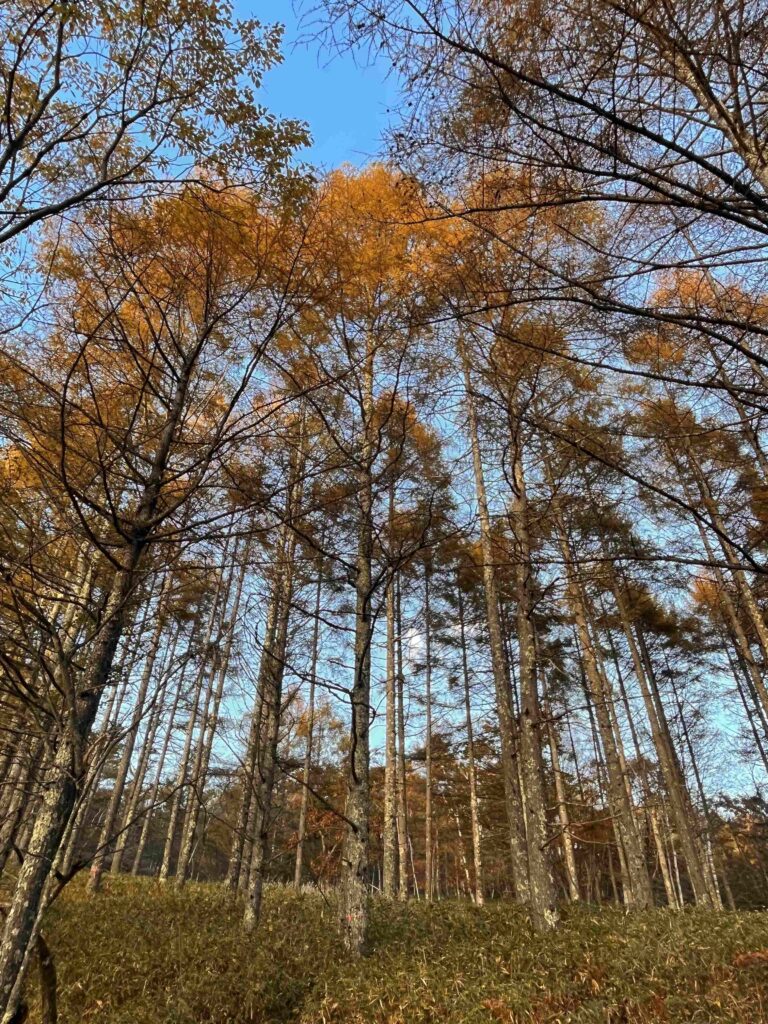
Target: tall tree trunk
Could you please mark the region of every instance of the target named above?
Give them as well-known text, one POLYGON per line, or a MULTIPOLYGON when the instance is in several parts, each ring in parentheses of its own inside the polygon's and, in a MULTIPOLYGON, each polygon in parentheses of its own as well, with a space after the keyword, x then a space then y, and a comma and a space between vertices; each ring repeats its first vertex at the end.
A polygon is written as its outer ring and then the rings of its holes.
POLYGON ((517 601, 517 631, 520 665, 520 760, 522 787, 526 801, 526 833, 531 910, 536 931, 546 931, 556 926, 558 919, 554 886, 550 864, 542 749, 542 726, 537 685, 535 636, 532 618, 532 572, 526 491, 522 458, 519 448, 519 436, 515 435, 512 483, 511 523, 515 540, 515 589, 517 601))
POLYGON ((121 869, 123 856, 129 841, 131 832, 136 821, 149 764, 153 753, 156 735, 166 711, 165 700, 168 685, 172 672, 172 666, 181 630, 178 625, 163 658, 159 672, 160 681, 154 698, 151 702, 150 716, 141 746, 138 761, 117 830, 117 838, 110 868, 111 874, 118 875, 121 869))
POLYGON ((566 881, 569 897, 572 902, 578 902, 580 898, 577 869, 567 800, 561 767, 558 740, 549 704, 543 709, 546 717, 548 741, 553 772, 558 815, 561 831, 561 838, 565 868, 566 881))
POLYGON ((432 698, 431 681, 432 677, 431 644, 430 566, 427 561, 425 568, 424 614, 425 618, 425 706, 426 714, 425 737, 425 899, 430 902, 433 897, 434 874, 433 857, 432 758, 432 698))
POLYGON ((482 861, 482 838, 479 811, 479 803, 470 689, 463 593, 459 582, 457 586, 457 593, 462 661, 465 712, 467 739, 467 753, 474 870, 474 897, 476 905, 484 905, 484 883, 482 861))
POLYGON ((160 791, 165 764, 175 725, 179 704, 183 691, 184 680, 189 663, 188 656, 184 662, 175 691, 172 705, 169 713, 168 722, 154 775, 154 779, 150 792, 139 838, 130 873, 136 877, 139 873, 144 850, 149 834, 149 830, 160 791))
MULTIPOLYGON (((393 577, 388 584, 386 594, 386 616, 385 747, 384 814, 382 843, 383 849, 382 890, 385 897, 392 898, 397 894, 398 883, 397 870, 397 796, 396 787, 397 765, 396 720, 396 667, 395 644, 395 583, 393 577)), ((391 521, 394 501, 390 490, 390 519, 391 521)))
POLYGON ((243 773, 242 793, 233 834, 229 865, 225 885, 233 892, 246 888, 251 860, 256 777, 260 737, 263 731, 264 697, 268 667, 267 652, 275 649, 276 635, 280 610, 280 590, 273 582, 266 620, 254 703, 246 746, 243 773))
POLYGON ((606 690, 607 681, 602 673, 589 631, 584 599, 580 583, 575 573, 569 538, 560 513, 556 511, 555 518, 566 575, 566 592, 569 608, 574 620, 579 642, 589 696, 597 721, 604 754, 608 783, 609 802, 620 847, 624 851, 630 891, 625 892, 624 899, 641 908, 650 907, 654 901, 644 852, 628 791, 627 781, 622 770, 620 752, 609 707, 611 696, 606 690))
POLYGON ((160 593, 155 611, 156 621, 134 703, 134 708, 124 741, 123 748, 109 803, 100 834, 96 853, 92 861, 87 888, 90 893, 98 893, 105 860, 115 841, 113 834, 125 786, 130 769, 137 734, 141 722, 146 713, 146 699, 156 660, 165 623, 164 612, 164 605, 171 579, 170 571, 166 576, 160 593))
POLYGON ((183 886, 188 878, 195 842, 200 812, 204 803, 204 794, 218 721, 219 711, 233 643, 243 586, 248 567, 249 545, 245 544, 242 550, 236 542, 234 547, 231 570, 223 592, 219 635, 217 645, 219 660, 212 672, 205 714, 202 719, 198 747, 196 753, 192 786, 182 836, 175 881, 178 886, 183 886), (231 609, 229 605, 233 574, 239 552, 242 557, 242 565, 238 573, 233 603, 231 609))
POLYGON ((354 663, 354 678, 351 694, 351 718, 350 743, 346 769, 347 792, 345 810, 347 825, 341 865, 341 920, 343 941, 353 957, 366 952, 368 935, 368 872, 370 797, 369 780, 369 754, 371 649, 373 628, 372 609, 373 585, 372 577, 373 531, 374 397, 374 348, 370 339, 367 343, 362 386, 362 442, 358 466, 358 539, 355 590, 356 594, 354 663))
POLYGON ((314 718, 315 714, 315 697, 320 628, 320 617, 323 577, 323 568, 321 563, 318 573, 316 588, 310 669, 310 684, 307 711, 307 733, 302 772, 302 786, 298 826, 294 880, 294 886, 298 889, 301 884, 309 798, 309 790, 312 766, 313 745, 315 728, 314 718))
POLYGON ((397 664, 396 668, 397 734, 396 784, 398 855, 398 895, 400 900, 406 901, 409 893, 408 872, 409 848, 407 790, 405 715, 404 697, 405 679, 403 669, 402 618, 400 580, 397 575, 394 584, 397 664))
MULTIPOLYGON (((670 803, 674 824, 686 863, 696 902, 714 908, 715 903, 707 875, 706 857, 693 828, 697 818, 671 736, 664 707, 661 701, 652 666, 647 651, 638 649, 624 594, 618 581, 614 580, 613 593, 641 693, 670 803)), ((642 648, 645 648, 641 630, 637 635, 642 648)))
POLYGON ((264 689, 261 698, 263 710, 262 723, 263 729, 258 742, 257 769, 254 792, 253 837, 248 882, 248 893, 242 925, 247 933, 254 931, 260 919, 269 840, 272 823, 274 791, 278 764, 278 748, 282 709, 282 690, 286 659, 294 577, 293 566, 297 541, 297 535, 291 525, 298 513, 303 491, 303 476, 306 457, 304 449, 304 422, 302 418, 299 450, 292 466, 284 520, 279 548, 279 560, 275 585, 279 594, 274 646, 264 652, 264 689))
MULTIPOLYGON (((175 842, 183 792, 187 784, 192 746, 198 721, 205 717, 210 690, 205 685, 208 678, 207 663, 223 581, 223 572, 219 577, 207 620, 204 639, 201 649, 201 662, 198 668, 192 689, 189 713, 182 752, 179 760, 173 795, 171 799, 164 849, 159 874, 159 882, 164 883, 170 878, 173 855, 173 847, 175 842)), ((191 645, 194 638, 194 631, 190 641, 191 645)))
POLYGON ((462 351, 467 416, 479 517, 487 622, 501 745, 501 758, 515 895, 520 902, 529 903, 531 896, 528 873, 522 799, 519 783, 517 759, 517 732, 514 721, 499 610, 498 588, 495 575, 490 516, 486 492, 474 397, 466 354, 462 351))

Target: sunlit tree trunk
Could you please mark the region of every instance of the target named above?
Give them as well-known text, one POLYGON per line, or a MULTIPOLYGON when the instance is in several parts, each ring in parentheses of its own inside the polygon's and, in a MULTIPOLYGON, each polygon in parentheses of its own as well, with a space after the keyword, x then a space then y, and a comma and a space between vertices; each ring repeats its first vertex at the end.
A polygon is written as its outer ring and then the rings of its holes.
POLYGON ((263 730, 264 696, 266 689, 266 675, 269 668, 267 652, 275 649, 280 603, 280 590, 273 580, 264 629, 264 635, 255 696, 246 746, 242 777, 242 791, 232 839, 230 858, 225 884, 231 891, 246 889, 251 861, 256 775, 260 738, 263 730))
MULTIPOLYGON (((166 837, 159 875, 159 882, 166 882, 171 874, 173 851, 181 808, 181 802, 188 780, 192 747, 198 722, 206 715, 209 696, 207 663, 223 585, 223 572, 219 576, 209 612, 201 647, 201 659, 192 688, 188 719, 170 806, 166 837)), ((189 643, 194 641, 194 634, 189 643)))
MULTIPOLYGON (((613 593, 646 711, 653 741, 669 798, 673 821, 686 863, 696 902, 711 907, 717 906, 708 877, 706 858, 694 830, 698 816, 692 803, 670 732, 664 707, 659 694, 652 665, 646 651, 638 648, 621 586, 614 580, 613 593)), ((642 632, 638 638, 643 646, 642 632)))

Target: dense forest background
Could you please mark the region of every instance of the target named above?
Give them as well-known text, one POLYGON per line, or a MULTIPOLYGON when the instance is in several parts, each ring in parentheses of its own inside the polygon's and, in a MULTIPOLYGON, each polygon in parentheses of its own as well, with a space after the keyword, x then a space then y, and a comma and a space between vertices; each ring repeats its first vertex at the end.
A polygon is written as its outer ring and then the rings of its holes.
POLYGON ((768 900, 768 280, 767 5, 761 0, 718 0, 705 10, 686 1, 331 0, 303 11, 306 34, 327 55, 346 48, 390 61, 404 100, 379 162, 322 173, 302 161, 307 125, 270 114, 258 98, 263 76, 280 58, 280 28, 236 19, 226 3, 97 0, 90 4, 21 2, 0 4, 0 332, 0 868, 4 897, 0 968, 0 1020, 24 1020, 24 983, 38 960, 44 1001, 53 999, 45 916, 76 878, 97 901, 106 875, 148 876, 177 891, 193 882, 218 883, 246 936, 260 933, 265 882, 310 887, 339 904, 331 916, 349 961, 370 952, 374 900, 520 903, 535 933, 550 934, 577 904, 723 912, 764 909, 768 900))

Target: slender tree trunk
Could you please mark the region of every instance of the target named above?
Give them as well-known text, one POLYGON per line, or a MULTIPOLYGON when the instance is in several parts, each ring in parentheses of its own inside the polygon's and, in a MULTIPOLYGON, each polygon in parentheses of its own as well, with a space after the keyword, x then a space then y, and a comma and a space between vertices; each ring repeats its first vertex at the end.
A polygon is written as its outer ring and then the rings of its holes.
MULTIPOLYGON (((624 596, 618 583, 613 591, 616 604, 628 644, 636 676, 644 702, 653 740, 670 802, 672 815, 687 867, 696 902, 711 907, 715 906, 707 876, 706 859, 693 830, 697 817, 673 743, 663 705, 657 688, 652 666, 645 650, 638 649, 624 596)), ((637 636, 643 646, 642 632, 637 636)))
POLYGON ((606 681, 599 665, 588 626, 582 591, 574 571, 569 539, 559 511, 555 517, 566 574, 566 591, 569 607, 576 627, 590 700, 596 716, 604 753, 608 783, 609 802, 620 847, 624 853, 630 889, 624 893, 624 899, 641 908, 650 907, 653 901, 651 885, 645 856, 628 792, 627 781, 622 770, 621 757, 609 707, 610 696, 606 691, 606 681))
POLYGON ((233 892, 246 888, 251 861, 256 777, 260 737, 263 731, 264 699, 267 684, 268 652, 275 649, 280 603, 280 590, 273 582, 265 624, 265 629, 254 703, 245 754, 242 793, 233 835, 229 865, 225 885, 233 892))
MULTIPOLYGON (((159 875, 159 881, 164 884, 170 876, 174 845, 183 794, 189 772, 189 765, 195 730, 199 720, 206 712, 203 707, 203 692, 207 677, 207 661, 218 605, 218 600, 223 582, 220 576, 208 616, 204 640, 201 651, 201 660, 192 690, 188 721, 170 806, 166 837, 159 875)), ((207 706, 208 695, 206 691, 205 702, 207 706)))
POLYGON ((307 734, 302 771, 302 785, 294 877, 294 885, 298 890, 302 881, 302 871, 309 798, 309 788, 311 775, 314 733, 315 696, 320 627, 320 613, 322 593, 323 569, 320 565, 316 587, 310 670, 310 685, 307 712, 307 734))
POLYGON ((212 671, 205 714, 201 721, 199 741, 194 767, 193 784, 183 830, 175 881, 178 886, 183 886, 188 878, 195 842, 200 813, 204 802, 204 794, 218 721, 219 711, 226 679, 244 582, 248 567, 249 547, 247 542, 242 550, 235 544, 232 562, 232 573, 237 562, 239 552, 242 556, 242 564, 238 574, 234 597, 231 609, 229 604, 232 581, 231 574, 225 586, 221 603, 220 635, 218 639, 219 663, 212 671))
POLYGON ((566 794, 560 762, 560 756, 557 737, 550 709, 548 705, 544 708, 547 725, 547 734, 550 752, 557 804, 558 818, 560 823, 563 854, 565 866, 565 871, 569 897, 572 902, 578 902, 580 898, 577 870, 566 794))
POLYGON ((528 874, 525 829, 517 762, 517 742, 499 611, 498 589, 495 576, 490 517, 486 493, 474 397, 466 354, 462 353, 468 426, 471 445, 483 561, 483 577, 486 601, 486 613, 501 745, 501 759, 509 833, 515 895, 520 902, 529 903, 531 896, 528 874))
POLYGON ((117 831, 118 835, 110 868, 111 874, 116 875, 120 873, 122 861, 139 808, 148 768, 160 723, 166 712, 165 699, 181 628, 177 627, 174 631, 174 635, 163 658, 159 673, 160 682, 153 700, 149 719, 141 748, 137 765, 117 831))
POLYGON ((409 846, 408 823, 405 720, 404 698, 405 682, 403 667, 402 644, 402 615, 400 586, 398 576, 395 581, 395 592, 396 644, 397 664, 395 680, 396 685, 397 715, 397 752, 395 784, 396 788, 396 807, 398 850, 398 882, 397 891, 400 900, 407 901, 409 892, 408 873, 409 846))
POLYGON ((431 683, 432 675, 431 652, 430 566, 427 562, 425 569, 425 590, 424 605, 425 627, 425 703, 426 715, 425 738, 425 900, 431 901, 433 897, 434 870, 433 861, 432 751, 432 696, 431 683))
POLYGON ((149 830, 160 791, 165 764, 173 733, 179 704, 183 690, 184 679, 189 662, 188 658, 184 663, 175 692, 169 715, 168 723, 154 775, 154 781, 149 795, 147 809, 145 813, 139 838, 131 869, 131 874, 136 877, 139 873, 144 850, 149 834, 149 830))
POLYGON ((130 767, 139 726, 146 713, 146 699, 156 660, 165 623, 164 612, 164 604, 171 577, 167 572, 155 611, 156 621, 136 696, 131 720, 124 739, 123 748, 117 774, 98 842, 97 850, 91 865, 88 882, 88 892, 98 893, 105 860, 114 842, 113 833, 130 767))
POLYGON ((484 905, 484 883, 482 861, 482 838, 479 811, 479 803, 471 703, 470 682, 468 663, 463 592, 459 583, 457 589, 464 692, 465 715, 466 720, 468 770, 473 852, 474 878, 474 896, 476 905, 484 905))
POLYGON ((655 806, 650 805, 648 809, 650 823, 658 860, 668 904, 672 909, 680 909, 670 870, 669 864, 658 820, 658 812, 655 806))
POLYGON ((532 573, 527 500, 522 459, 516 437, 512 479, 513 490, 511 509, 511 518, 515 540, 515 575, 517 606, 517 631, 520 665, 521 712, 520 717, 520 759, 522 786, 526 801, 526 831, 531 908, 534 925, 537 931, 546 931, 556 926, 558 919, 555 892, 550 863, 542 750, 542 731, 536 672, 536 651, 532 614, 531 579, 532 573))
POLYGON ((264 689, 262 696, 263 712, 263 734, 259 737, 255 797, 253 837, 248 884, 248 895, 243 918, 243 926, 246 932, 255 931, 260 918, 269 840, 272 823, 274 790, 278 763, 278 749, 282 707, 282 689, 286 659, 294 575, 293 566, 297 540, 297 535, 290 525, 298 513, 303 491, 304 453, 304 428, 302 424, 300 451, 291 470, 291 478, 281 539, 279 561, 275 585, 278 591, 278 611, 274 647, 264 653, 265 664, 264 689))
MULTIPOLYGON (((384 801, 382 887, 384 897, 393 898, 397 893, 398 884, 397 869, 397 784, 396 687, 395 631, 395 586, 393 578, 388 585, 386 595, 386 665, 385 758, 384 801)), ((390 510, 393 505, 393 499, 390 491, 390 510)))

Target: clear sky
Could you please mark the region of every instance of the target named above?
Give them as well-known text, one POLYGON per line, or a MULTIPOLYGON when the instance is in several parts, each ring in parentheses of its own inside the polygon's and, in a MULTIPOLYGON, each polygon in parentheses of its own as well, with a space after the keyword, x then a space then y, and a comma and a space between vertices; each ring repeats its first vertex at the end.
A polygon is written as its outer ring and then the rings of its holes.
MULTIPOLYGON (((381 136, 389 121, 389 111, 397 102, 397 86, 394 78, 387 80, 387 65, 383 61, 368 67, 348 53, 339 55, 323 50, 317 42, 299 43, 299 38, 311 35, 311 25, 300 25, 291 0, 235 0, 236 14, 241 17, 255 17, 264 22, 279 22, 285 25, 284 63, 267 74, 260 97, 268 108, 279 115, 298 118, 308 122, 314 140, 311 149, 304 154, 313 163, 327 170, 346 161, 359 166, 381 153, 381 136)), ((304 0, 304 10, 312 5, 312 0, 304 0)))

